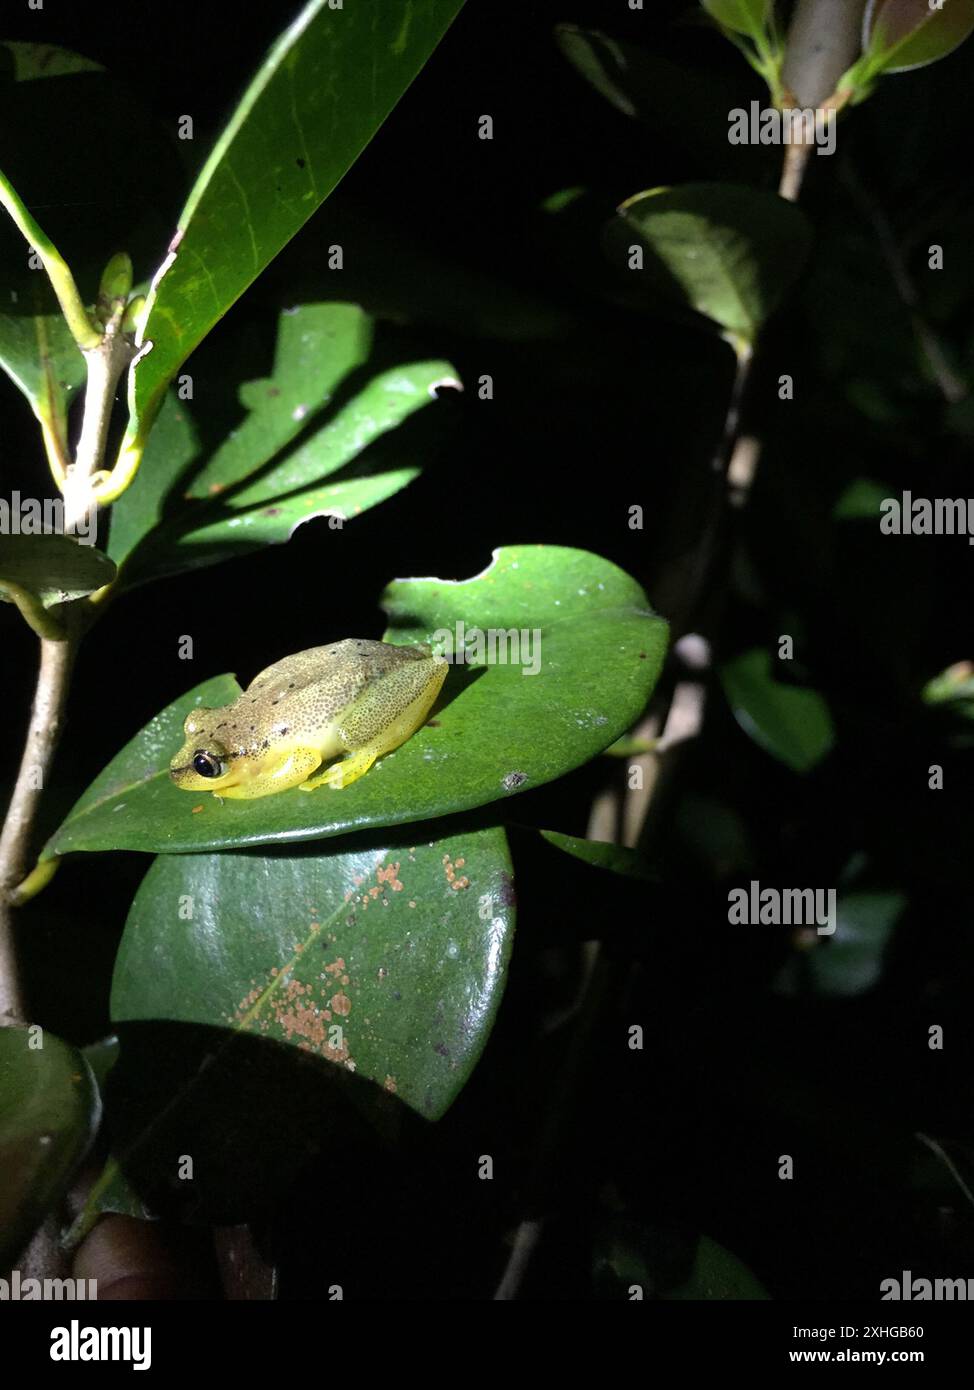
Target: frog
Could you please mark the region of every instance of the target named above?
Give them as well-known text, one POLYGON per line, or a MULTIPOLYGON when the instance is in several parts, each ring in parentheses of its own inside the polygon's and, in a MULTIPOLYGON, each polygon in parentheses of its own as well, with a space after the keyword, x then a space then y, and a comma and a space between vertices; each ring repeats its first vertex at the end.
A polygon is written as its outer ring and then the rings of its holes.
POLYGON ((402 745, 423 725, 447 675, 448 663, 427 644, 401 645, 366 639, 346 639, 284 657, 259 673, 233 703, 217 708, 197 707, 184 720, 184 744, 170 762, 170 778, 177 788, 192 792, 209 791, 219 798, 254 799, 294 788, 309 793, 324 784, 336 791, 347 788, 366 774, 378 758, 402 745), (322 771, 318 769, 341 753, 347 756, 322 771))

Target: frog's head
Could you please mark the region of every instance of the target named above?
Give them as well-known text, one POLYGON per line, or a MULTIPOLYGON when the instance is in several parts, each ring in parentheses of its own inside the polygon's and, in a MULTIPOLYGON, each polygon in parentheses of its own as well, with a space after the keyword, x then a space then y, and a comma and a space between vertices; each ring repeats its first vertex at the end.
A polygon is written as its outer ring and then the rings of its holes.
POLYGON ((233 766, 231 750, 215 735, 214 728, 226 710, 201 707, 189 713, 184 723, 185 742, 170 764, 170 777, 178 788, 189 791, 209 791, 216 792, 237 782, 239 776, 233 766))

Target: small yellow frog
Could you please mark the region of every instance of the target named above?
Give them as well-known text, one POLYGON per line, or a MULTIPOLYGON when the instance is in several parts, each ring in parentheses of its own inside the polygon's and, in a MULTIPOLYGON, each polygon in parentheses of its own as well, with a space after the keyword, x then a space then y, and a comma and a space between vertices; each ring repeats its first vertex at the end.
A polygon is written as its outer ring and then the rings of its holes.
POLYGON ((323 783, 340 790, 364 775, 377 758, 403 744, 424 722, 442 686, 449 665, 426 645, 400 646, 365 639, 348 639, 286 657, 261 672, 233 703, 216 709, 198 708, 184 722, 185 743, 170 764, 170 777, 178 788, 194 792, 209 790, 219 797, 256 798, 297 787, 309 792, 323 783), (324 762, 345 751, 350 755, 316 777, 310 776, 324 762))

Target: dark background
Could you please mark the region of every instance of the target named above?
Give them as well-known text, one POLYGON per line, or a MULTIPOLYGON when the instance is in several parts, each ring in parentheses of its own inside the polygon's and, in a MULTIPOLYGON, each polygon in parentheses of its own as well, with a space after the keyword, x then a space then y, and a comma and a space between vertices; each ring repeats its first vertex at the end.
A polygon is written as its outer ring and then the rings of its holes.
MULTIPOLYGON (((912 1134, 936 1135, 970 1177, 970 750, 917 703, 923 681, 970 652, 970 551, 963 540, 887 540, 862 522, 836 526, 830 510, 849 480, 867 476, 929 496, 970 496, 970 412, 946 407, 923 365, 872 226, 841 180, 836 160, 813 158, 802 201, 819 239, 802 283, 767 333, 748 404, 748 423, 766 445, 716 640, 719 656, 797 633, 802 677, 830 699, 840 738, 825 766, 798 779, 747 740, 715 688, 704 736, 691 754, 653 852, 662 882, 550 908, 524 888, 512 977, 498 1027, 471 1086, 439 1127, 412 1135, 403 1155, 330 1161, 261 1228, 283 1261, 285 1296, 315 1296, 331 1277, 300 1236, 340 1185, 347 1214, 331 1237, 363 1294, 482 1298, 504 1265, 504 1234, 535 1207, 549 1218, 528 1291, 537 1298, 587 1297, 603 1288, 589 1273, 612 1240, 641 1251, 659 1285, 676 1282, 702 1232, 747 1262, 774 1297, 875 1297, 879 1280, 903 1271, 973 1277, 971 1207, 912 1134), (763 882, 832 883, 857 858, 867 886, 903 892, 908 903, 873 988, 855 997, 784 996, 773 987, 792 948, 775 934, 727 928, 726 878, 745 867, 763 882), (623 993, 587 1053, 547 1182, 536 1183, 544 1107, 571 1049, 571 1026, 545 1034, 541 1024, 579 977, 577 942, 602 935, 623 993), (472 1152, 495 1154, 496 1183, 461 1184, 472 1152), (608 1040, 636 1020, 647 1030, 644 1052, 622 1052, 608 1040), (785 370, 799 383, 795 403, 778 403, 774 383, 785 370), (945 792, 926 791, 928 765, 948 768, 945 792), (777 1180, 778 1154, 795 1155, 795 1181, 777 1180), (926 1029, 944 1025, 946 1051, 928 1051, 926 1029)), ((84 643, 42 831, 47 834, 115 751, 191 682, 225 669, 245 680, 280 655, 348 635, 380 636, 379 592, 396 575, 472 576, 500 543, 546 542, 597 551, 640 578, 652 598, 682 537, 671 520, 719 440, 733 368, 730 350, 701 329, 626 305, 606 283, 598 247, 599 226, 626 195, 664 183, 723 177, 775 187, 776 163, 748 150, 735 168, 719 133, 701 157, 695 100, 656 127, 627 120, 585 83, 556 48, 553 25, 571 20, 649 46, 706 83, 730 83, 740 106, 762 93, 757 78, 721 37, 681 19, 694 7, 652 0, 640 15, 618 0, 500 5, 471 0, 430 62, 340 188, 191 360, 197 418, 233 425, 234 393, 218 366, 236 352, 246 377, 267 373, 277 309, 300 295, 358 298, 380 316, 379 348, 451 358, 469 389, 425 413, 427 471, 411 488, 339 532, 312 521, 288 545, 126 595, 84 643), (589 190, 569 216, 543 212, 546 197, 569 186, 589 190), (324 247, 344 243, 347 278, 324 276, 324 247), (195 639, 195 668, 176 658, 181 634, 195 639), (491 373, 495 399, 478 401, 475 382, 491 373), (493 116, 494 141, 477 139, 477 119, 493 116), (628 529, 632 505, 645 508, 646 530, 628 529)), ((110 167, 84 210, 53 206, 38 215, 68 255, 78 216, 102 226, 104 261, 138 219, 148 277, 161 257, 193 173, 291 7, 120 5, 56 5, 5 17, 3 36, 76 48, 121 76, 170 135, 171 163, 148 162, 121 194, 110 167), (196 139, 179 146, 176 121, 192 114, 196 139)), ((841 128, 839 151, 892 228, 929 316, 962 369, 972 367, 972 193, 967 170, 971 45, 940 65, 888 80, 841 128), (948 267, 935 285, 924 271, 928 243, 945 245, 948 267)), ((23 919, 23 946, 38 1021, 83 1044, 105 1033, 112 958, 144 860, 115 854, 71 862, 23 919)), ((13 776, 32 680, 35 641, 10 609, 3 613, 4 778, 13 776)), ((520 819, 583 835, 592 798, 610 773, 598 763, 519 800, 520 819)), ((0 459, 5 485, 36 496, 45 466, 27 407, 5 387, 0 405, 0 459)))

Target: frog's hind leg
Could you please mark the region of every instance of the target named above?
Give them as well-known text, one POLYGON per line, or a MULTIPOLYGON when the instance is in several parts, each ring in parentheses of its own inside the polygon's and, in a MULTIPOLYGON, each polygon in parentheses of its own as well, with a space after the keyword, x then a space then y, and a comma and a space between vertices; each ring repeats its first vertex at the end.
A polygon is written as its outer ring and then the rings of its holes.
POLYGON ((324 772, 309 779, 300 786, 299 790, 310 791, 325 783, 333 789, 342 789, 366 774, 380 754, 370 748, 358 750, 340 761, 333 764, 324 772))
POLYGON ((302 784, 302 790, 312 790, 323 783, 339 791, 365 775, 379 757, 397 748, 422 726, 438 694, 447 670, 447 664, 441 659, 432 658, 396 669, 369 688, 343 712, 337 733, 342 744, 349 749, 349 756, 302 784), (398 713, 389 714, 398 707, 398 713))

